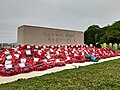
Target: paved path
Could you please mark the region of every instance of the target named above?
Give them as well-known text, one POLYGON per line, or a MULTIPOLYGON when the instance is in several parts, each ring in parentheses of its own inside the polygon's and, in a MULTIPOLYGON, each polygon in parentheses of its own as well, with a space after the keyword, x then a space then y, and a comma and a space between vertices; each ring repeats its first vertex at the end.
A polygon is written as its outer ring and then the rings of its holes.
POLYGON ((13 76, 8 77, 4 77, 0 76, 0 84, 11 82, 17 80, 21 78, 25 78, 25 79, 37 76, 41 76, 47 74, 60 71, 67 69, 77 68, 81 66, 84 66, 94 64, 103 62, 116 59, 120 58, 120 56, 116 56, 118 57, 113 57, 105 59, 104 59, 99 60, 99 62, 90 62, 80 63, 66 64, 66 66, 59 67, 55 67, 51 69, 48 69, 44 71, 35 71, 28 73, 20 74, 13 76))

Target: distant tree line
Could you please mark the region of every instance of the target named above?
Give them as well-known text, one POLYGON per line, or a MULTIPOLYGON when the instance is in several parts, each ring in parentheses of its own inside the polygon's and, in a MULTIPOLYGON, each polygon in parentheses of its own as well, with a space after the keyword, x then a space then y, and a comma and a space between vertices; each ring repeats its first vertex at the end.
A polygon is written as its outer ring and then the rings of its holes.
POLYGON ((106 43, 120 43, 120 21, 118 21, 116 22, 111 25, 106 26, 101 28, 97 25, 93 25, 88 27, 88 28, 84 33, 84 38, 85 44, 86 44, 90 45, 88 44, 98 45, 105 42, 106 43))

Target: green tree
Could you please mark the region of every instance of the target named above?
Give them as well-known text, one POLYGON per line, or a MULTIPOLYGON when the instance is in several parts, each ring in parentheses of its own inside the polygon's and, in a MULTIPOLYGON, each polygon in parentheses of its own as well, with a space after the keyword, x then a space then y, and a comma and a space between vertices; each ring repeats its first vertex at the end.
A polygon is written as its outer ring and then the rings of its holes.
POLYGON ((93 25, 89 27, 88 28, 84 33, 84 38, 85 44, 89 44, 87 45, 91 44, 95 45, 97 41, 99 44, 106 42, 104 43, 120 43, 120 21, 118 21, 116 22, 111 25, 106 26, 101 28, 97 25, 93 25))
MULTIPOLYGON (((104 34, 100 36, 102 37, 100 39, 99 42, 104 43, 102 42, 110 43, 119 43, 120 41, 120 21, 113 23, 111 26, 107 26, 104 34)), ((104 29, 103 27, 102 31, 104 29)))
POLYGON ((93 25, 89 27, 88 28, 84 33, 84 38, 85 44, 89 44, 87 45, 91 44, 95 45, 95 44, 99 39, 99 29, 100 29, 98 25, 93 25))

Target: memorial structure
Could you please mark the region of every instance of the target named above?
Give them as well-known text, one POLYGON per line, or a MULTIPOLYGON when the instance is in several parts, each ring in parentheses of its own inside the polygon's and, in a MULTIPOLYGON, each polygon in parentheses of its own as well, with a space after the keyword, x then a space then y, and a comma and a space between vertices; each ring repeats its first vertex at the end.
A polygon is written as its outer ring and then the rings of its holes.
POLYGON ((17 43, 18 44, 30 44, 45 45, 53 45, 64 44, 62 45, 71 44, 84 44, 84 33, 80 31, 71 30, 61 29, 55 28, 43 27, 35 26, 23 25, 19 27, 18 28, 17 43))

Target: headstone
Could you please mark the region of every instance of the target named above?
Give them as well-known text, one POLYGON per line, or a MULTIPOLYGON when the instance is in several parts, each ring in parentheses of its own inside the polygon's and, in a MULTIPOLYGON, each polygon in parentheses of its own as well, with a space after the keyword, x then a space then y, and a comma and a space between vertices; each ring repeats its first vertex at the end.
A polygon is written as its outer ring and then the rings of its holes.
POLYGON ((112 43, 109 43, 109 48, 112 49, 112 43))
POLYGON ((93 46, 93 44, 90 44, 90 46, 93 46))
POLYGON ((120 50, 120 42, 118 45, 118 49, 120 50))
POLYGON ((107 46, 107 44, 105 43, 103 43, 103 47, 106 48, 107 46))
POLYGON ((118 49, 118 46, 116 42, 113 46, 114 49, 118 49))

